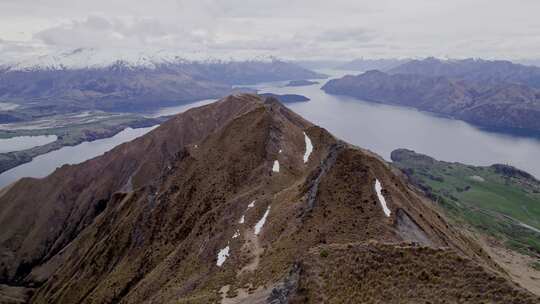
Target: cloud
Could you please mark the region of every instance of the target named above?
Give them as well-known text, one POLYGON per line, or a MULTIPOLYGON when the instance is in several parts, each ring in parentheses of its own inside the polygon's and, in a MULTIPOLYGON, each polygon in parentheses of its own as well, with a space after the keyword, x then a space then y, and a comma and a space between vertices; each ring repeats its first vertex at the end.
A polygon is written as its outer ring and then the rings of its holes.
POLYGON ((182 27, 175 24, 166 24, 155 18, 109 18, 93 15, 81 21, 74 20, 39 32, 34 35, 35 39, 40 41, 47 45, 61 47, 70 47, 74 48, 83 47, 143 47, 153 44, 163 47, 169 47, 176 45, 196 44, 205 43, 205 41, 212 38, 210 33, 205 29, 201 29, 182 27))
POLYGON ((6 64, 11 62, 18 61, 26 57, 37 56, 44 51, 42 47, 29 43, 7 40, 0 38, 0 65, 6 64))
POLYGON ((375 32, 367 29, 361 28, 340 28, 324 31, 316 36, 320 41, 339 42, 345 41, 364 42, 368 42, 373 40, 376 36, 375 32))
POLYGON ((203 52, 230 52, 264 54, 288 58, 379 57, 434 56, 475 57, 538 57, 540 53, 540 21, 536 12, 540 11, 540 0, 520 0, 518 4, 505 0, 421 0, 395 1, 351 0, 318 1, 308 0, 161 0, 157 2, 138 0, 29 0, 7 1, 0 0, 0 39, 35 46, 39 44, 46 48, 111 47, 116 48, 144 48, 149 46, 161 49, 176 49, 203 52))

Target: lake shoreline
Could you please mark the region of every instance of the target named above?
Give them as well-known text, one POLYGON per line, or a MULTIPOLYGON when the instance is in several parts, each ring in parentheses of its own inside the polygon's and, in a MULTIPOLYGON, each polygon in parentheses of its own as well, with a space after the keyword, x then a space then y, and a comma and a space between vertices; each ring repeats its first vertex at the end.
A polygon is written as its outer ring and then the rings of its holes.
POLYGON ((135 129, 156 126, 166 119, 146 119, 148 120, 135 121, 125 124, 114 125, 100 132, 92 132, 91 128, 87 130, 74 138, 70 138, 66 141, 64 137, 57 136, 56 140, 47 144, 33 147, 28 149, 10 152, 0 153, 0 174, 24 164, 32 161, 35 157, 59 150, 64 147, 71 147, 76 146, 84 142, 92 142, 100 139, 104 139, 113 137, 127 128, 131 128, 135 129))

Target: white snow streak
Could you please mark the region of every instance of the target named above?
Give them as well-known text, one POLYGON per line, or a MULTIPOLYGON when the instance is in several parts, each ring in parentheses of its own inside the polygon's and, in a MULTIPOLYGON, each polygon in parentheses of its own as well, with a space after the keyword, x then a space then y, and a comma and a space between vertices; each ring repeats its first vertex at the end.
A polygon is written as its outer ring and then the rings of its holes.
POLYGON ((521 222, 519 222, 519 226, 520 224, 521 226, 536 232, 539 233, 540 233, 540 230, 536 228, 521 222))
POLYGON ((306 148, 305 151, 306 149, 304 156, 304 163, 307 163, 309 159, 309 157, 313 150, 313 146, 311 141, 310 139, 305 132, 304 132, 306 148))
POLYGON ((375 189, 379 200, 381 204, 383 211, 387 217, 389 217, 391 213, 390 209, 387 206, 386 201, 381 191, 382 191, 382 187, 381 184, 377 178, 375 184, 375 189))
POLYGON ((221 267, 229 255, 229 250, 230 250, 229 246, 226 246, 226 247, 220 250, 218 254, 218 258, 216 264, 217 266, 221 267))
POLYGON ((255 235, 259 235, 260 232, 265 223, 270 211, 270 206, 268 206, 268 207, 262 218, 257 222, 254 228, 255 235))
POLYGON ((275 172, 279 172, 280 170, 280 165, 278 160, 275 160, 273 166, 272 171, 275 172))
MULTIPOLYGON (((254 200, 247 206, 246 211, 253 207, 254 207, 255 201, 257 200, 254 200)), ((239 221, 240 224, 243 224, 245 221, 245 214, 243 214, 239 221)))

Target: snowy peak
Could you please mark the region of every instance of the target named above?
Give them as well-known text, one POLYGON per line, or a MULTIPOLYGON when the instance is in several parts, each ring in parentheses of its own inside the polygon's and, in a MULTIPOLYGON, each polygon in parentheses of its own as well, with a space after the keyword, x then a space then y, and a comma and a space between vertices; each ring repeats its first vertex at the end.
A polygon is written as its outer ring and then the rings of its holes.
MULTIPOLYGON (((276 58, 269 56, 259 56, 251 58, 238 58, 226 55, 216 56, 210 56, 200 53, 186 53, 181 51, 163 50, 129 50, 85 48, 77 48, 79 49, 57 51, 27 58, 17 62, 5 63, 4 66, 10 70, 15 71, 56 70, 100 69, 115 66, 120 66, 131 69, 145 68, 146 69, 154 69, 164 65, 169 65, 198 62, 201 63, 219 63, 237 61, 249 61, 268 62, 277 61, 276 58)), ((2 68, 0 65, 0 72, 2 68)))

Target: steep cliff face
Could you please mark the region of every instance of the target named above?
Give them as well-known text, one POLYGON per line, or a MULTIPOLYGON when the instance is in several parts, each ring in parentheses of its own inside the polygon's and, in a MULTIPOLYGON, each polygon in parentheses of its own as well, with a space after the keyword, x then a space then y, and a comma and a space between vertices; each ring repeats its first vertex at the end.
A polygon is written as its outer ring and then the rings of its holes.
MULTIPOLYGON (((40 283, 31 300, 35 303, 291 303, 305 302, 312 303, 349 301, 369 303, 430 300, 434 302, 463 301, 461 294, 483 301, 506 303, 510 296, 519 296, 519 303, 532 303, 538 299, 510 282, 495 264, 491 263, 480 247, 449 226, 424 198, 410 189, 404 180, 376 155, 338 140, 325 130, 310 123, 289 110, 273 98, 262 99, 254 95, 230 96, 217 103, 182 114, 146 136, 118 148, 103 156, 70 169, 82 175, 99 172, 93 180, 108 179, 108 196, 99 200, 97 195, 84 206, 76 200, 102 183, 89 182, 87 188, 65 204, 86 210, 96 208, 100 211, 75 221, 80 229, 72 229, 68 239, 54 252, 50 246, 34 256, 40 258, 17 275, 15 270, 22 261, 15 259, 3 261, 9 275, 5 278, 25 284, 40 283), (119 163, 132 164, 137 168, 120 175, 121 170, 95 169, 87 163, 106 163, 106 159, 119 163), (400 293, 380 292, 392 284, 400 293), (449 271, 459 263, 460 273, 449 271), (416 283, 421 283, 420 292, 415 293, 416 283), (440 291, 433 300, 434 290, 440 291)), ((63 168, 44 180, 24 180, 14 185, 0 197, 1 206, 12 206, 6 198, 21 194, 22 185, 43 190, 63 168)), ((48 196, 28 194, 17 203, 31 209, 48 196)), ((61 233, 43 232, 41 248, 58 239, 51 236, 61 233)), ((1 244, 18 256, 20 245, 3 239, 1 244)), ((40 221, 53 216, 39 208, 31 215, 40 221)), ((18 230, 22 224, 2 222, 2 229, 18 230)), ((56 197, 50 200, 48 208, 62 208, 56 197)))

